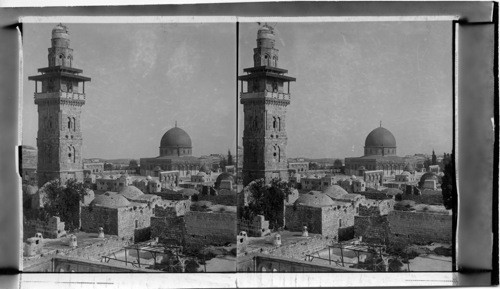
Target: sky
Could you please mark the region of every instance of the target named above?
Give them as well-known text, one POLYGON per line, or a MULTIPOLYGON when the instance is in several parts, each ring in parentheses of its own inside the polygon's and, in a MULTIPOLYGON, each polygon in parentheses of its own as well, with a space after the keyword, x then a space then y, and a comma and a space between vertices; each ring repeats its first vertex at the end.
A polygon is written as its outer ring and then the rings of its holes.
MULTIPOLYGON (((445 22, 332 22, 328 23, 268 23, 275 26, 276 46, 280 50, 279 67, 288 69, 288 75, 298 78, 290 85, 291 101, 287 113, 288 157, 335 158, 362 156, 366 136, 381 124, 392 132, 396 139, 398 155, 403 156, 418 153, 431 153, 433 149, 438 153, 451 152, 453 127, 452 84, 451 23, 445 22)), ((240 75, 244 67, 252 66, 253 49, 256 45, 256 25, 252 23, 240 24, 240 75)))
MULTIPOLYGON (((432 153, 433 148, 437 153, 451 152, 453 111, 452 102, 452 22, 330 22, 326 23, 268 23, 275 26, 276 46, 280 50, 279 67, 289 70, 289 75, 298 78, 291 85, 291 101, 287 113, 288 157, 335 158, 362 156, 366 136, 380 124, 392 132, 396 138, 398 155, 403 156, 418 153, 432 153)), ((253 23, 241 23, 239 36, 241 73, 243 68, 253 66, 253 49, 256 45, 257 25, 253 23)))
MULTIPOLYGON (((291 102, 287 111, 288 157, 339 158, 363 155, 365 137, 382 122, 382 126, 390 130, 396 138, 398 155, 450 152, 452 147, 452 24, 447 22, 326 22, 322 23, 273 23, 277 37, 276 46, 280 51, 279 66, 289 70, 289 75, 298 78, 291 86, 291 102)), ((83 158, 136 158, 157 156, 161 136, 177 122, 192 138, 194 156, 233 151, 237 143, 235 134, 237 122, 241 146, 243 115, 236 91, 236 70, 243 75, 243 68, 252 66, 253 50, 256 46, 258 23, 240 23, 239 40, 239 67, 236 69, 236 27, 234 23, 179 24, 67 24, 74 53, 74 67, 83 69, 83 74, 93 79, 85 85, 87 101, 82 110, 83 158), (240 109, 238 122, 236 118, 236 107, 240 109)), ((34 83, 26 80, 28 76, 38 74, 36 69, 47 66, 47 53, 54 24, 27 24, 23 26, 23 69, 22 144, 36 146, 37 120, 37 109, 33 101, 34 83)))
MULTIPOLYGON (((190 135, 193 145, 193 156, 199 156, 214 153, 227 153, 228 149, 235 151, 236 143, 236 84, 235 80, 236 66, 236 46, 235 23, 221 23, 199 24, 192 23, 148 24, 72 24, 67 24, 71 41, 70 47, 74 49, 74 67, 83 69, 83 75, 93 78, 90 82, 85 84, 86 102, 82 109, 83 158, 101 157, 106 159, 152 157, 157 156, 161 138, 166 131, 174 126, 175 122, 190 135)), ((23 72, 22 144, 36 146, 36 137, 38 125, 36 106, 33 101, 34 83, 26 80, 28 76, 38 74, 36 69, 48 66, 47 55, 54 24, 24 24, 23 45, 24 64, 23 72)))

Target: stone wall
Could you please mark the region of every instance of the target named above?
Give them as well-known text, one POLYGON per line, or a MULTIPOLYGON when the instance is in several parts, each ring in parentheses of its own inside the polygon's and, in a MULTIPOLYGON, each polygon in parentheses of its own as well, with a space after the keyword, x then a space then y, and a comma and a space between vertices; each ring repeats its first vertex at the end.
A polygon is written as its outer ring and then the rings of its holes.
POLYGON ((405 246, 411 244, 424 245, 433 242, 451 243, 452 239, 452 216, 447 214, 407 211, 391 211, 388 215, 378 216, 356 216, 355 221, 355 237, 362 237, 363 241, 380 244, 391 244, 401 246, 405 246))
POLYGON ((391 233, 390 238, 390 243, 398 243, 427 244, 431 242, 436 242, 451 243, 452 239, 452 215, 435 213, 423 212, 401 211, 394 211, 387 215, 391 233))
POLYGON ((354 233, 354 237, 361 237, 364 242, 379 244, 387 244, 389 240, 389 226, 388 221, 386 215, 380 216, 376 216, 355 216, 354 233))
POLYGON ((287 230, 294 231, 302 231, 303 226, 308 226, 308 232, 318 234, 322 234, 323 230, 322 217, 322 211, 321 207, 313 207, 297 205, 297 206, 290 205, 285 207, 285 225, 287 230))
POLYGON ((253 220, 239 219, 237 224, 238 228, 238 232, 244 231, 247 232, 248 236, 257 237, 261 237, 266 235, 270 233, 269 226, 269 221, 265 220, 264 216, 260 215, 256 215, 253 220))
POLYGON ((442 205, 443 203, 442 195, 440 191, 436 193, 425 194, 419 195, 415 195, 403 194, 402 196, 402 200, 412 200, 418 203, 433 205, 442 205))
POLYGON ((237 228, 236 214, 224 212, 225 213, 215 212, 203 212, 193 211, 184 216, 185 224, 185 241, 187 246, 194 247, 200 247, 206 245, 224 245, 228 243, 235 243, 237 234, 236 230, 237 228))
POLYGON ((209 201, 215 204, 219 204, 229 206, 236 206, 237 204, 237 196, 236 194, 232 195, 219 195, 215 196, 209 195, 204 195, 200 194, 199 196, 198 194, 198 200, 201 201, 209 201))
MULTIPOLYGON (((151 206, 142 206, 141 205, 128 207, 118 208, 118 237, 135 237, 136 232, 134 231, 150 227, 150 220, 153 215, 151 206)), ((147 232, 142 231, 138 234, 147 234, 147 232)))
POLYGON ((23 240, 26 240, 27 238, 34 237, 36 233, 42 233, 43 238, 48 238, 53 239, 61 237, 66 235, 65 227, 65 223, 60 221, 60 218, 53 216, 46 222, 39 220, 28 220, 24 222, 23 227, 23 240))
POLYGON ((81 206, 81 227, 82 231, 89 232, 98 232, 100 226, 103 228, 105 234, 114 235, 119 235, 118 224, 118 212, 116 208, 110 208, 95 206, 81 206))
POLYGON ((183 216, 177 217, 155 217, 151 217, 151 238, 159 237, 159 242, 163 244, 176 245, 184 245, 185 225, 184 218, 183 216))

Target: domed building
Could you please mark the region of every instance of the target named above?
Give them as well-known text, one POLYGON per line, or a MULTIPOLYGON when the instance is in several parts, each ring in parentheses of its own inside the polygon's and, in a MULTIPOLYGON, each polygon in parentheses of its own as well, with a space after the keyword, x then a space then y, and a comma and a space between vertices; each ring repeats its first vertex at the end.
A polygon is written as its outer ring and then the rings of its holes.
POLYGON ((177 125, 164 133, 160 141, 159 152, 159 156, 152 158, 140 158, 140 173, 144 176, 150 175, 161 179, 162 172, 171 171, 179 171, 179 176, 184 177, 196 174, 205 165, 205 170, 211 165, 209 160, 192 156, 192 150, 193 148, 191 138, 188 133, 177 125))
MULTIPOLYGON (((366 173, 370 174, 370 171, 381 171, 385 175, 392 175, 401 173, 407 168, 414 168, 418 160, 408 157, 401 157, 397 156, 397 148, 395 136, 387 129, 381 126, 371 131, 367 136, 365 140, 364 151, 364 156, 360 157, 345 158, 345 173, 349 175, 354 175, 366 177, 366 173)), ((372 176, 377 182, 381 181, 380 177, 381 173, 376 176, 372 176)))

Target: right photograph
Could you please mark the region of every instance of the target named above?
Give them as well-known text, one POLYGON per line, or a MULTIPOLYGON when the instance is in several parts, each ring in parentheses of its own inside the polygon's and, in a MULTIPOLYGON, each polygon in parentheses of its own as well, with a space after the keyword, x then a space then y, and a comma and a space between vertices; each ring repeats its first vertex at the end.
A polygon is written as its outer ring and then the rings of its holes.
POLYGON ((451 272, 454 266, 453 230, 457 198, 454 149, 453 38, 453 25, 451 21, 379 21, 375 22, 239 22, 238 83, 238 202, 237 271, 242 272, 400 272, 406 271, 451 272))

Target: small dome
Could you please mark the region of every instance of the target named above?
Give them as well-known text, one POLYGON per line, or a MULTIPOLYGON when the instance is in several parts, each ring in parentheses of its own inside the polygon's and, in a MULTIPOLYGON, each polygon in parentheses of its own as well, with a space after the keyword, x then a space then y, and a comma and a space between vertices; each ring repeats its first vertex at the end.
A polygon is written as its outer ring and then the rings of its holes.
POLYGON ((192 144, 190 136, 182 129, 178 127, 174 127, 166 132, 163 136, 161 140, 160 147, 184 147, 191 148, 192 144))
POLYGON ((224 172, 225 173, 221 173, 216 179, 215 184, 214 184, 216 188, 218 188, 222 180, 229 180, 233 182, 234 184, 234 177, 230 173, 224 172))
POLYGON ((411 173, 407 171, 404 171, 400 174, 402 175, 411 176, 411 173))
POLYGON ((325 194, 322 193, 318 191, 309 191, 311 192, 305 194, 301 194, 294 204, 296 205, 313 206, 330 206, 335 204, 335 202, 329 197, 325 194))
POLYGON ((141 190, 134 186, 130 185, 123 188, 119 191, 119 194, 129 200, 132 200, 137 198, 143 195, 144 194, 141 190))
POLYGON ((94 199, 90 204, 90 206, 99 206, 112 208, 116 208, 121 207, 130 206, 130 202, 124 197, 114 192, 109 191, 101 195, 97 195, 94 199))
POLYGON ((211 172, 211 171, 206 164, 204 164, 200 167, 199 172, 202 172, 207 173, 211 172))
POLYGON ((416 171, 415 170, 412 164, 408 163, 404 168, 404 172, 405 171, 412 173, 416 171))
POLYGON ((396 147, 396 141, 394 135, 388 130, 382 127, 378 127, 370 132, 366 138, 365 143, 365 147, 396 147))
POLYGON ((194 195, 198 195, 200 192, 194 189, 183 189, 179 191, 183 196, 189 196, 189 197, 194 195))
POLYGON ((336 199, 348 194, 348 192, 338 185, 333 185, 326 188, 322 191, 322 193, 333 199, 336 199))

